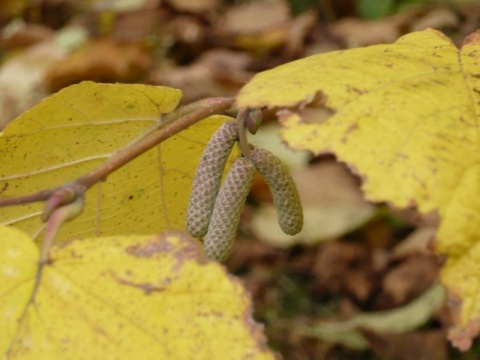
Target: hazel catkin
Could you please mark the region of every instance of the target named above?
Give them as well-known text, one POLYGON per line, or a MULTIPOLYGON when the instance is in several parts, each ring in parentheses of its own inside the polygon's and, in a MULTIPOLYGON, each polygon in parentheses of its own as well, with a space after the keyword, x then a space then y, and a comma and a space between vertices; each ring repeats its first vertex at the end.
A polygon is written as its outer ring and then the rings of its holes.
POLYGON ((221 187, 216 200, 213 211, 207 234, 204 238, 204 251, 206 256, 213 260, 222 261, 226 260, 230 253, 235 239, 242 209, 244 205, 252 183, 255 168, 250 160, 243 158, 238 158, 232 166, 224 182, 221 187))
POLYGON ((195 174, 191 193, 187 210, 186 221, 186 226, 189 233, 195 237, 203 237, 207 232, 215 201, 219 190, 222 177, 226 162, 234 145, 237 140, 238 134, 238 124, 232 121, 227 121, 214 134, 207 144, 203 153, 195 174))
POLYGON ((294 235, 300 232, 303 226, 303 209, 300 200, 297 188, 290 174, 288 167, 277 157, 272 153, 267 150, 260 148, 254 148, 251 154, 251 159, 259 173, 261 174, 270 188, 277 211, 279 225, 284 233, 290 235, 294 235))

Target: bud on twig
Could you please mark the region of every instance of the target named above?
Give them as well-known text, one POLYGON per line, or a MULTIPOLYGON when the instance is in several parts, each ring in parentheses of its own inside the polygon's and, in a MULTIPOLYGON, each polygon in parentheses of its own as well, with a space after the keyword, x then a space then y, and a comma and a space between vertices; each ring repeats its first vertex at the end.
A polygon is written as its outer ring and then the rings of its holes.
POLYGON ((249 111, 245 119, 245 123, 246 127, 249 131, 251 134, 255 134, 260 126, 262 122, 262 113, 260 109, 254 109, 249 111))

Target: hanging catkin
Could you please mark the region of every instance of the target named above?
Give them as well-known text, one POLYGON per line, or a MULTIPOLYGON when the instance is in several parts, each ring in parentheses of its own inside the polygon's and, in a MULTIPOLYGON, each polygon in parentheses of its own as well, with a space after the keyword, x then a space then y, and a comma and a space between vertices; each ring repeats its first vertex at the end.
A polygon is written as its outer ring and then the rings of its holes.
POLYGON ((251 161, 244 158, 238 158, 232 166, 217 196, 207 234, 204 238, 204 251, 206 256, 211 259, 219 261, 225 261, 230 253, 235 239, 242 209, 244 205, 252 183, 255 168, 251 161))
POLYGON ((187 210, 186 221, 187 229, 190 234, 195 237, 203 237, 207 232, 214 205, 220 186, 221 180, 226 163, 233 146, 237 140, 238 132, 238 125, 232 121, 228 121, 221 126, 212 137, 208 143, 203 153, 193 181, 193 185, 187 210))
POLYGON ((251 159, 256 168, 263 177, 269 186, 272 193, 274 203, 277 210, 279 224, 283 232, 289 235, 294 235, 300 232, 303 226, 303 210, 301 205, 297 188, 291 176, 288 168, 280 159, 270 152, 261 148, 254 148, 251 155, 251 159))

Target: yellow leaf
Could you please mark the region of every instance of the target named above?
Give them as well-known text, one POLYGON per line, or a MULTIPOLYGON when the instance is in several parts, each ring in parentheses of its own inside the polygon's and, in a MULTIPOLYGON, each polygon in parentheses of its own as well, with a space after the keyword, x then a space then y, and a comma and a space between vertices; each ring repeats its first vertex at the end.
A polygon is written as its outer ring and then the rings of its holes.
MULTIPOLYGON (((399 207, 415 205, 424 213, 437 211, 441 217, 436 246, 437 251, 449 257, 441 275, 443 282, 452 294, 459 298, 455 307, 457 330, 467 338, 478 334, 480 317, 480 276, 480 226, 480 199, 477 195, 480 191, 479 119, 480 109, 480 33, 475 33, 468 37, 460 50, 445 36, 437 31, 429 29, 404 36, 395 43, 318 55, 297 61, 260 74, 252 79, 241 91, 237 103, 241 107, 266 107, 283 109, 280 115, 283 126, 282 136, 293 149, 308 149, 316 153, 331 151, 341 160, 351 165, 364 179, 363 188, 368 198, 374 201, 388 201, 399 207), (324 105, 332 111, 332 116, 323 123, 302 122, 302 108, 306 106, 313 108, 324 105)), ((458 346, 465 348, 470 344, 462 345, 457 341, 458 346)))
POLYGON ((32 292, 34 285, 33 280, 36 276, 39 253, 38 248, 25 233, 13 228, 9 228, 0 226, 0 280, 0 321, 0 353, 3 359, 6 348, 5 342, 13 338, 17 324, 17 320, 22 314, 25 306, 32 292))
MULTIPOLYGON (((23 195, 63 184, 84 174, 96 167, 117 151, 135 139, 162 120, 162 115, 176 108, 182 92, 172 88, 142 85, 102 84, 84 82, 67 88, 48 98, 7 126, 0 138, 0 196, 4 198, 23 195)), ((87 192, 85 209, 81 216, 65 225, 60 232, 59 239, 70 239, 75 236, 86 236, 136 233, 140 234, 157 233, 165 229, 183 229, 185 212, 193 175, 202 151, 211 134, 225 121, 231 119, 224 116, 212 116, 162 143, 120 169, 87 192)), ((14 225, 32 235, 39 231, 41 224, 39 216, 42 210, 42 203, 2 208, 0 214, 0 225, 14 225)))
POLYGON ((250 299, 238 280, 229 275, 221 265, 206 260, 200 253, 196 242, 182 233, 173 232, 158 236, 128 236, 74 240, 52 248, 51 263, 45 266, 40 283, 33 301, 29 303, 35 279, 38 252, 32 240, 22 232, 14 228, 0 227, 0 333, 0 358, 17 359, 208 359, 274 359, 267 347, 261 327, 252 321, 250 299))

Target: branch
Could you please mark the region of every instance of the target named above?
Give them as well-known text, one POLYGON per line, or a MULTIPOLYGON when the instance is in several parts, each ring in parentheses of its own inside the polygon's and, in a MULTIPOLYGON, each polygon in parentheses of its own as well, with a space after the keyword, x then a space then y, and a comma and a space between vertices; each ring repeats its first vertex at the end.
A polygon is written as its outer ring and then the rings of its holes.
POLYGON ((208 98, 186 106, 194 109, 185 115, 182 108, 178 109, 180 116, 178 119, 174 113, 166 119, 166 125, 150 133, 140 140, 121 150, 113 155, 98 167, 76 180, 80 184, 88 188, 99 182, 113 172, 163 141, 211 115, 225 110, 231 107, 234 101, 234 98, 208 98))
POLYGON ((154 147, 163 141, 213 114, 222 112, 232 107, 235 98, 226 98, 218 97, 204 99, 177 109, 166 116, 163 122, 142 137, 117 152, 96 168, 84 175, 72 181, 54 188, 42 190, 32 194, 4 199, 0 199, 0 207, 24 204, 41 201, 45 201, 50 198, 53 194, 65 189, 71 189, 82 192, 106 178, 115 171, 132 160, 154 147))

